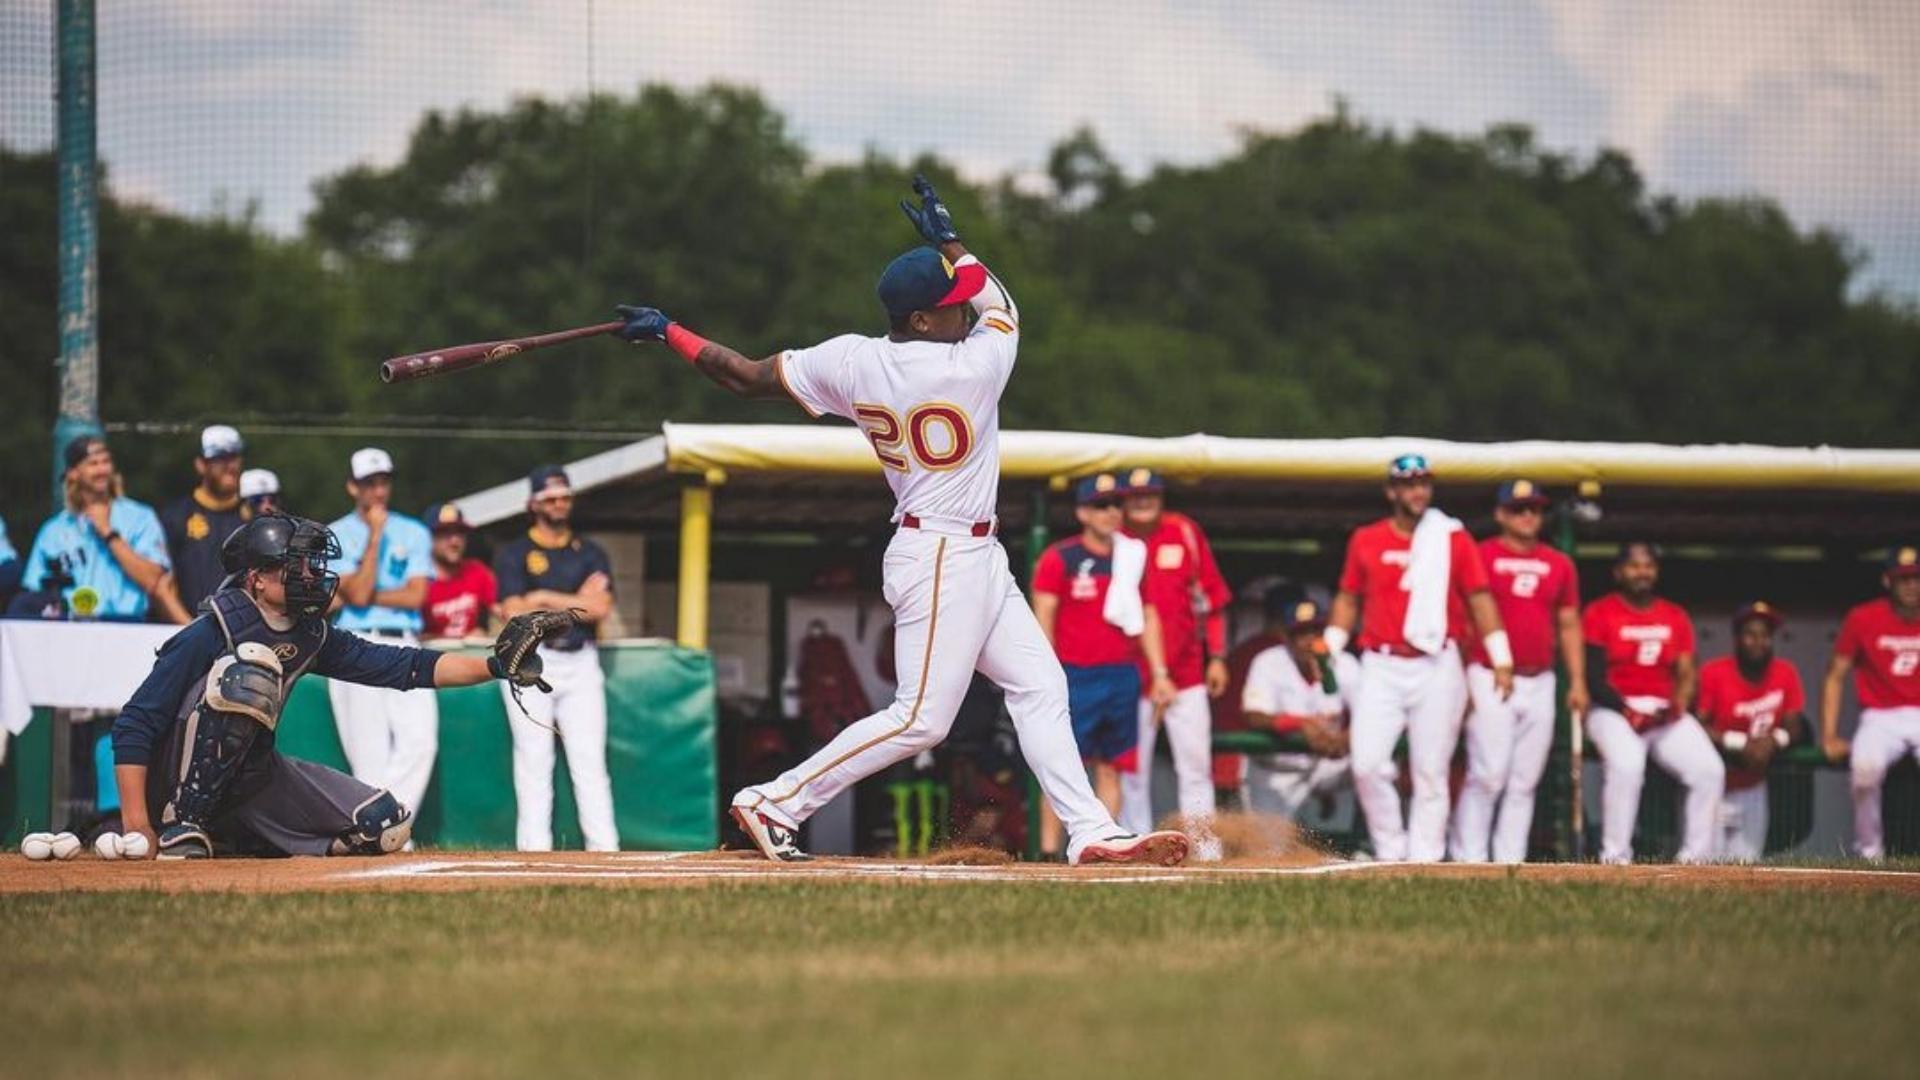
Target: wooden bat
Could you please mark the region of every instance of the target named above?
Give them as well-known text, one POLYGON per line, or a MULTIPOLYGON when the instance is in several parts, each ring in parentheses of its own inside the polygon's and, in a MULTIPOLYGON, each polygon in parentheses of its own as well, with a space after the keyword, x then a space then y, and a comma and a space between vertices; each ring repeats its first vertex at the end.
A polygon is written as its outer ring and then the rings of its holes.
POLYGON ((389 384, 427 378, 496 363, 528 351, 544 348, 583 338, 614 333, 625 323, 618 320, 522 338, 465 344, 414 353, 385 360, 380 367, 381 382, 389 384))

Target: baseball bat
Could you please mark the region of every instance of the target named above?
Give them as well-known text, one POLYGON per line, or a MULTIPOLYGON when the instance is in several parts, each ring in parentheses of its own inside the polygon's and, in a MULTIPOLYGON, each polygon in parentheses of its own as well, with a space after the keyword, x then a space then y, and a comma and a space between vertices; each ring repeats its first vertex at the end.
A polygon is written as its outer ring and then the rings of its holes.
POLYGON ((520 338, 465 344, 419 352, 387 359, 380 365, 381 382, 389 384, 417 380, 496 363, 522 353, 583 338, 613 333, 625 325, 621 320, 520 338))

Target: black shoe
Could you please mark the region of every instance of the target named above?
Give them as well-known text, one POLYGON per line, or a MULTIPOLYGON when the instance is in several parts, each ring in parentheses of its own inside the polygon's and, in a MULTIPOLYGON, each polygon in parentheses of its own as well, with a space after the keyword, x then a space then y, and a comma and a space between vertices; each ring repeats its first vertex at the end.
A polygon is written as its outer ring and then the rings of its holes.
POLYGON ((183 822, 170 826, 159 835, 157 858, 164 860, 197 859, 211 858, 213 854, 211 840, 201 827, 189 822, 183 822))

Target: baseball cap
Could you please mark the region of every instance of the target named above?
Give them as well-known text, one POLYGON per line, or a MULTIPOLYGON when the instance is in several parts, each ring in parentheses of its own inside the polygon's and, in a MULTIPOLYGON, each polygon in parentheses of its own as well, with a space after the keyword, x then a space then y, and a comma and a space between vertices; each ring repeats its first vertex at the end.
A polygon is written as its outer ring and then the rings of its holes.
POLYGON ((1905 576, 1920 573, 1920 549, 1912 545, 1899 545, 1890 550, 1885 566, 1885 572, 1890 576, 1905 576))
POLYGON ((1164 478, 1153 469, 1145 467, 1135 467, 1125 471, 1123 494, 1146 494, 1163 492, 1165 488, 1164 478))
POLYGON ((277 495, 280 491, 280 484, 276 474, 270 470, 261 468, 243 470, 239 483, 239 494, 242 499, 250 499, 268 495, 277 495))
POLYGON ((1521 505, 1548 506, 1551 501, 1532 481, 1524 479, 1514 479, 1500 485, 1496 498, 1496 506, 1503 508, 1521 505))
POLYGON ((1422 453, 1406 453, 1395 458, 1390 462, 1387 472, 1388 481, 1431 478, 1433 474, 1427 459, 1422 453))
POLYGON ((530 498, 535 499, 549 495, 569 495, 573 493, 568 475, 563 467, 556 465, 544 465, 534 469, 529 475, 530 498))
POLYGON ((212 425, 203 429, 200 436, 200 458, 210 460, 239 455, 245 451, 245 444, 239 432, 233 427, 226 425, 212 425))
POLYGON ((1326 614, 1320 605, 1309 599, 1300 599, 1285 614, 1285 625, 1288 632, 1309 627, 1324 627, 1327 621, 1326 614))
POLYGON ((1759 619, 1768 623, 1771 628, 1778 629, 1784 622, 1784 617, 1780 610, 1762 599, 1744 605, 1734 613, 1731 623, 1736 632, 1749 619, 1759 619))
POLYGON ((63 456, 66 468, 71 469, 85 460, 98 448, 106 449, 107 443, 103 437, 95 434, 83 434, 69 441, 63 449, 63 456))
POLYGON ((470 531, 472 527, 457 503, 450 501, 433 504, 428 507, 422 519, 435 534, 445 531, 470 531))
POLYGON ((975 263, 958 269, 934 248, 922 246, 896 257, 884 270, 877 285, 878 297, 890 317, 898 318, 916 311, 934 309, 964 302, 980 292, 986 281, 985 266, 975 263))
POLYGON ((1103 499, 1113 499, 1122 494, 1121 486, 1112 473, 1102 473, 1083 478, 1076 484, 1075 493, 1076 505, 1081 506, 1103 499))
POLYGON ((350 462, 352 480, 359 481, 378 475, 391 475, 394 470, 392 459, 385 450, 374 447, 366 447, 353 452, 350 462))

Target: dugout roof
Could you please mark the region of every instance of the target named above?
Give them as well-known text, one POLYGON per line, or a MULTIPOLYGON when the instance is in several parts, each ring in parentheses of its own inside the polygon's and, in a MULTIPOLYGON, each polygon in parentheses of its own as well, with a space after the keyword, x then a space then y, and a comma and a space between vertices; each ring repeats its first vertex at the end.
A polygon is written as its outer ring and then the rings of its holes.
MULTIPOLYGON (((1027 528, 1038 504, 1056 529, 1071 521, 1067 482, 1090 472, 1147 464, 1168 476, 1170 503, 1201 518, 1215 538, 1272 539, 1333 537, 1380 513, 1385 463, 1402 452, 1426 453, 1437 474, 1437 503, 1471 522, 1487 517, 1495 484, 1516 475, 1534 479, 1556 496, 1570 496, 1582 483, 1599 484, 1602 519, 1580 530, 1584 539, 1607 540, 1646 532, 1665 541, 1760 547, 1787 545, 1858 550, 1920 535, 1920 451, 1732 445, 1550 442, 1465 443, 1421 438, 1245 439, 1199 434, 1169 438, 1074 432, 1003 431, 1001 516, 1004 533, 1027 528)), ((568 463, 573 484, 585 495, 578 515, 588 528, 660 531, 677 527, 684 486, 705 483, 714 487, 713 527, 717 533, 812 533, 824 538, 885 532, 891 501, 877 461, 861 434, 850 426, 788 424, 720 425, 668 423, 661 435, 568 463)), ((506 521, 524 513, 525 481, 517 479, 456 500, 478 526, 506 521)))

